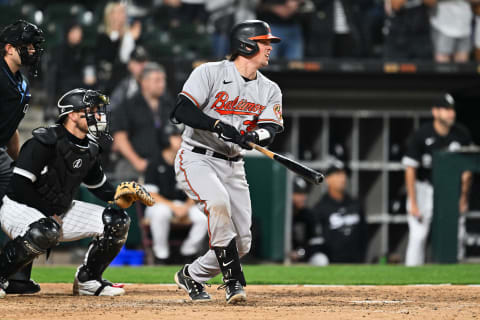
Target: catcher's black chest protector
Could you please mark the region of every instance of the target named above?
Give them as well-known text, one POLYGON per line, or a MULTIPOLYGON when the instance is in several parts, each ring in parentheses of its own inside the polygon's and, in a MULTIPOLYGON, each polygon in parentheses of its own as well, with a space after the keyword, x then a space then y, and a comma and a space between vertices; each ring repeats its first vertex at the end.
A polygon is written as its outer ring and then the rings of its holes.
POLYGON ((59 127, 41 128, 34 130, 33 134, 36 139, 45 144, 55 145, 55 154, 44 169, 35 185, 37 190, 45 200, 49 201, 55 214, 62 214, 69 210, 72 200, 80 185, 92 166, 97 160, 99 152, 99 145, 89 141, 89 145, 84 147, 77 145, 70 141, 62 128, 58 126, 59 127))

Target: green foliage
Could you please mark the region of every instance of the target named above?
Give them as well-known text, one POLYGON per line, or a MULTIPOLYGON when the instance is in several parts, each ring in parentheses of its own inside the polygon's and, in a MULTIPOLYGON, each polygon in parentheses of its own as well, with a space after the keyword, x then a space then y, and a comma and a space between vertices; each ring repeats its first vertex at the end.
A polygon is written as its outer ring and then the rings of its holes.
MULTIPOLYGON (((480 266, 473 264, 460 264, 458 265, 429 265, 421 267, 412 267, 381 265, 338 265, 323 267, 317 267, 298 265, 288 267, 281 265, 248 265, 243 267, 248 284, 295 284, 348 285, 394 285, 417 284, 480 284, 480 266)), ((132 283, 174 283, 173 277, 175 272, 179 270, 180 266, 148 266, 144 267, 109 267, 103 276, 113 282, 132 283)), ((32 278, 41 283, 46 282, 56 283, 67 282, 73 282, 76 267, 34 266, 32 278)), ((217 276, 210 283, 221 283, 221 277, 217 276)))

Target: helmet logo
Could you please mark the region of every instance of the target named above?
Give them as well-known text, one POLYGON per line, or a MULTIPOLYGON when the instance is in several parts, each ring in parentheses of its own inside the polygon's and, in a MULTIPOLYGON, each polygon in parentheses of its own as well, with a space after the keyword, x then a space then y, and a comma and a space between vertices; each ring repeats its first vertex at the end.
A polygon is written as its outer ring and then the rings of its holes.
POLYGON ((73 168, 76 169, 80 168, 82 165, 82 159, 78 159, 74 161, 73 164, 73 168))

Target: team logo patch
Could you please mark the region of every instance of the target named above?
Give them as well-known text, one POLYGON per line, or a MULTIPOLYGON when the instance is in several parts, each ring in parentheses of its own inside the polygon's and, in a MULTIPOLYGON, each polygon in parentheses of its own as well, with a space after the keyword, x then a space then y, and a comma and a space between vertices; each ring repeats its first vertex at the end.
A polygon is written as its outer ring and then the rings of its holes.
POLYGON ((282 120, 282 109, 280 104, 275 104, 277 105, 274 105, 273 109, 274 113, 278 119, 278 120, 282 120))
POLYGON ((82 159, 78 159, 74 161, 72 165, 73 165, 73 168, 77 169, 81 167, 82 165, 82 159))

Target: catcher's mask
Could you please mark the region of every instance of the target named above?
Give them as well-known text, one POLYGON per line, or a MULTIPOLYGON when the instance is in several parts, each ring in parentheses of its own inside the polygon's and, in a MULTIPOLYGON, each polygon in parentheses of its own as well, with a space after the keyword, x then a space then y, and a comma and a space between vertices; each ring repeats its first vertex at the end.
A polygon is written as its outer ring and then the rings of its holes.
POLYGON ((272 43, 277 43, 281 41, 280 38, 272 35, 270 27, 266 22, 259 20, 247 20, 234 26, 230 34, 230 48, 232 54, 240 54, 246 56, 252 56, 260 50, 256 41, 261 40, 271 40, 272 43))
POLYGON ((109 97, 98 91, 78 88, 65 93, 59 100, 57 105, 59 109, 58 123, 62 123, 67 115, 72 112, 84 111, 84 118, 86 118, 88 129, 88 133, 90 137, 96 140, 102 135, 107 135, 109 138, 109 112, 107 112, 107 106, 109 103, 109 97), (98 115, 98 120, 96 115, 98 115))
POLYGON ((41 45, 45 40, 42 30, 35 25, 24 20, 19 20, 7 26, 0 32, 0 45, 4 46, 4 45, 9 43, 15 47, 20 57, 22 66, 28 66, 30 72, 33 76, 37 76, 39 63, 44 50, 41 45), (32 44, 35 50, 34 54, 29 54, 27 45, 32 44))

